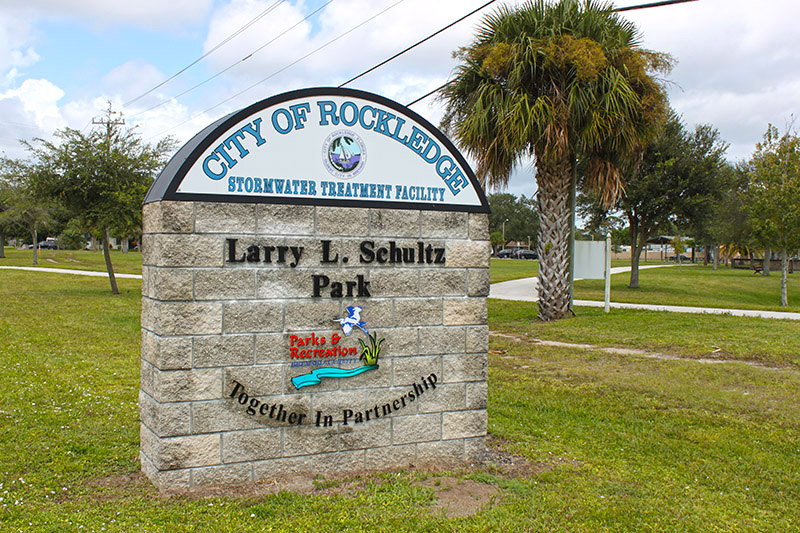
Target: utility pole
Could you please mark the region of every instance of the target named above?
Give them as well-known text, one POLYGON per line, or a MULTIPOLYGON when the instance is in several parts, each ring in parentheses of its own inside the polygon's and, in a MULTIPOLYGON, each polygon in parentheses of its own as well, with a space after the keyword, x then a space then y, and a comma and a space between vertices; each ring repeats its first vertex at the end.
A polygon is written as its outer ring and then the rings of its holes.
MULTIPOLYGON (((122 116, 122 112, 113 112, 111 101, 108 101, 108 107, 105 117, 94 117, 92 123, 96 125, 104 125, 106 129, 106 137, 108 161, 106 167, 107 171, 111 166, 112 144, 112 138, 115 126, 125 125, 125 120, 122 116), (120 115, 117 119, 113 118, 114 115, 120 115)), ((104 257, 111 285, 112 294, 119 294, 119 292, 110 257, 109 240, 109 228, 102 228, 103 234, 103 249, 104 257)))

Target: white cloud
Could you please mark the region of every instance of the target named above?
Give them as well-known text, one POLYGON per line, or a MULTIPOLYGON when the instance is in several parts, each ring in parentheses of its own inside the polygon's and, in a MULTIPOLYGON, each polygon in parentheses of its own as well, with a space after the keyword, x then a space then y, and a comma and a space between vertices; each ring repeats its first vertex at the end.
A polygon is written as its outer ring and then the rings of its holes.
POLYGON ((17 12, 36 17, 66 17, 106 23, 135 25, 146 28, 161 28, 196 23, 203 20, 211 7, 212 0, 146 0, 124 1, 92 0, 73 0, 66 2, 62 0, 28 0, 23 4, 11 0, 10 5, 4 6, 17 12))

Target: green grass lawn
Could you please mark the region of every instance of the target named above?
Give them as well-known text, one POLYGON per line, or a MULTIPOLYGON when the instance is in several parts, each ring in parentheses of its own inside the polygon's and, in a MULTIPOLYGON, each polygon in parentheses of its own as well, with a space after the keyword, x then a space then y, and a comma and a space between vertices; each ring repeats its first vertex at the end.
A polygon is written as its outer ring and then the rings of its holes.
POLYGON ((800 531, 800 420, 797 324, 778 321, 628 311, 609 315, 581 309, 577 318, 551 324, 534 323, 535 306, 490 300, 489 430, 503 448, 529 460, 531 471, 511 477, 490 466, 476 472, 452 474, 494 485, 504 493, 500 500, 471 517, 449 519, 429 507, 434 491, 415 482, 431 474, 406 472, 367 477, 353 492, 339 494, 318 490, 310 494, 281 493, 256 497, 163 498, 148 483, 131 475, 138 471, 139 281, 120 279, 121 295, 111 296, 105 279, 0 270, 0 464, 0 530, 45 531, 464 531, 800 531), (760 361, 771 368, 735 363, 712 365, 689 360, 661 360, 568 348, 548 348, 535 344, 531 337, 666 350, 689 357, 707 357, 712 344, 722 343, 724 357, 760 361))
MULTIPOLYGON (((105 261, 101 249, 97 252, 82 250, 39 250, 39 267, 97 271, 106 271, 105 261)), ((115 273, 136 274, 141 274, 141 254, 134 249, 125 254, 118 250, 111 250, 112 265, 115 273)), ((33 259, 33 250, 20 250, 10 247, 5 247, 6 258, 0 258, 0 266, 20 266, 31 267, 33 259)))
MULTIPOLYGON (((789 307, 780 307, 780 272, 772 272, 770 276, 754 275, 751 270, 721 267, 714 271, 711 266, 688 266, 640 270, 640 289, 629 289, 630 273, 612 274, 611 301, 633 303, 766 310, 800 312, 800 272, 788 275, 789 307)), ((604 300, 604 280, 577 280, 575 284, 575 299, 604 300)))

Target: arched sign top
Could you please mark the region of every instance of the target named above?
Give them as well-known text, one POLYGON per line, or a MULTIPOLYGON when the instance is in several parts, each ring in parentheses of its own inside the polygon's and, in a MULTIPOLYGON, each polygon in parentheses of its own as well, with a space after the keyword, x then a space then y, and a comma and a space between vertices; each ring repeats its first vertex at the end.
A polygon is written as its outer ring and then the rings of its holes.
POLYGON ((406 107, 377 95, 352 89, 312 88, 285 93, 263 100, 220 119, 200 132, 176 153, 156 180, 146 197, 145 204, 162 200, 267 203, 481 212, 489 212, 487 200, 469 165, 450 140, 426 120, 406 107))

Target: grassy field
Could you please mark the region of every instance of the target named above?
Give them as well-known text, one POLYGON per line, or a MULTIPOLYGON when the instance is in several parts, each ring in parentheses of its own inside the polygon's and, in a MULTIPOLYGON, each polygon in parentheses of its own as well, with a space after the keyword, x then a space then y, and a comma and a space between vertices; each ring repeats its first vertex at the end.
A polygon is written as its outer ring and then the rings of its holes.
POLYGON ((418 482, 431 474, 404 472, 364 478, 349 492, 337 493, 324 488, 337 483, 322 481, 311 495, 286 492, 256 497, 164 498, 138 476, 139 290, 138 280, 120 280, 121 296, 110 296, 106 279, 0 270, 0 428, 0 530, 45 531, 459 531, 800 531, 800 405, 795 398, 800 387, 798 325, 777 321, 710 316, 683 316, 635 311, 610 314, 581 309, 577 318, 549 325, 532 322, 535 306, 490 300, 489 431, 502 448, 526 459, 531 466, 527 474, 508 475, 490 465, 476 472, 453 472, 455 478, 479 481, 501 489, 503 497, 471 517, 450 519, 430 508, 434 491, 418 482), (536 344, 535 337, 665 351, 688 359, 668 360, 536 344), (724 348, 712 356, 761 362, 769 369, 738 362, 713 365, 688 360, 708 356, 715 345, 724 348))
MULTIPOLYGON (((780 272, 774 272, 769 276, 754 275, 752 271, 743 269, 719 268, 715 271, 709 266, 675 266, 668 268, 657 268, 640 271, 640 289, 628 289, 630 273, 612 274, 611 301, 617 302, 744 309, 753 309, 800 312, 800 272, 788 275, 789 307, 780 307, 780 272)), ((575 299, 604 300, 604 280, 577 280, 575 284, 575 299)))
MULTIPOLYGON (((39 267, 72 269, 77 270, 102 271, 106 270, 102 249, 97 252, 82 250, 39 250, 39 267)), ((125 254, 118 250, 111 250, 112 264, 116 273, 135 274, 141 274, 141 254, 134 249, 125 254)), ((10 247, 5 247, 6 258, 0 260, 0 266, 23 266, 28 267, 32 266, 33 250, 20 250, 10 247)))

